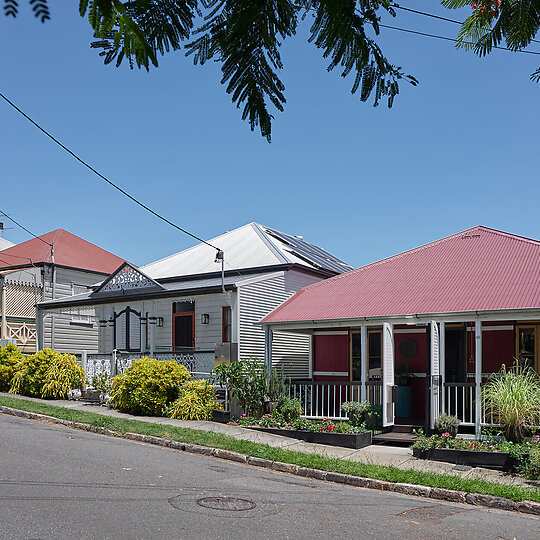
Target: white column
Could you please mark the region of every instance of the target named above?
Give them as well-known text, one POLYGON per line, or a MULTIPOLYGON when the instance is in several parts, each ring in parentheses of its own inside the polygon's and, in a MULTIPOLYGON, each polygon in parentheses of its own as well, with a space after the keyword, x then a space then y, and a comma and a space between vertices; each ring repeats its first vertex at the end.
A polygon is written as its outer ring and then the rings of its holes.
POLYGON ((367 325, 361 325, 361 390, 361 401, 366 401, 368 398, 367 387, 367 383, 369 379, 368 374, 369 365, 368 362, 368 340, 367 325))
POLYGON ((273 332, 269 326, 265 326, 265 359, 268 371, 271 372, 272 368, 272 344, 273 332))
POLYGON ((157 325, 157 320, 155 317, 155 304, 156 303, 152 302, 151 314, 148 323, 150 326, 150 356, 153 357, 155 350, 155 329, 157 325))
POLYGON ((482 322, 478 319, 475 323, 475 434, 478 438, 481 433, 482 410, 481 401, 481 389, 482 367, 482 322))
POLYGON ((383 427, 394 426, 394 412, 395 406, 392 399, 392 390, 394 383, 394 345, 393 326, 389 323, 383 323, 383 344, 382 375, 383 419, 383 427))
POLYGON ((7 296, 6 292, 5 279, 4 277, 0 277, 0 301, 1 307, 0 311, 2 318, 1 324, 0 339, 7 339, 8 335, 7 334, 7 296))
POLYGON ((36 352, 42 350, 44 345, 44 322, 45 314, 42 310, 36 309, 36 352))
POLYGON ((440 367, 440 354, 439 329, 436 321, 431 321, 431 337, 430 341, 431 345, 430 358, 430 379, 429 383, 430 391, 430 428, 434 429, 435 422, 439 415, 440 403, 440 389, 439 385, 440 367))
POLYGON ((440 390, 441 394, 440 398, 441 400, 441 412, 445 413, 446 409, 446 405, 445 380, 445 323, 440 321, 439 326, 440 328, 439 357, 441 384, 440 390))
POLYGON ((308 347, 309 345, 308 356, 308 377, 311 381, 313 378, 313 347, 314 345, 313 340, 313 336, 311 333, 309 336, 309 340, 308 347))

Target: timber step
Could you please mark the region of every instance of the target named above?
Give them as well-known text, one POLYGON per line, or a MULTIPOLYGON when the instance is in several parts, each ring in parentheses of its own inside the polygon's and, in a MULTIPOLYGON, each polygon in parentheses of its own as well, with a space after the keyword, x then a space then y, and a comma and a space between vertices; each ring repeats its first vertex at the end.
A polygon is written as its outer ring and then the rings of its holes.
POLYGON ((392 432, 383 433, 375 435, 372 437, 373 444, 391 444, 403 446, 407 446, 415 442, 418 438, 418 436, 410 432, 409 433, 390 431, 392 432))

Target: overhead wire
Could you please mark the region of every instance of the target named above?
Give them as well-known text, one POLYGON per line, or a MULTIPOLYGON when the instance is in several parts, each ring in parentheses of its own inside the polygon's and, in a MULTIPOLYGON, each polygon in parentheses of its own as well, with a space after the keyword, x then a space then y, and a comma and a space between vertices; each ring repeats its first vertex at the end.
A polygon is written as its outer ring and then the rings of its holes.
POLYGON ((41 241, 47 245, 52 246, 53 245, 48 242, 47 242, 42 238, 36 235, 29 230, 10 216, 0 209, 0 213, 3 217, 4 216, 22 229, 29 234, 35 238, 41 241))
POLYGON ((137 199, 122 188, 110 180, 81 158, 30 117, 2 93, 0 91, 0 97, 21 115, 60 147, 92 172, 126 197, 159 219, 163 221, 172 227, 189 236, 211 247, 219 252, 220 249, 194 234, 179 226, 152 209, 148 206, 137 199))
MULTIPOLYGON (((392 3, 391 7, 417 14, 451 23, 456 24, 461 26, 465 22, 437 15, 414 9, 406 7, 396 3, 392 3)), ((532 39, 531 41, 536 43, 540 43, 539 40, 532 39)), ((510 51, 515 52, 520 52, 515 50, 509 49, 510 51)))

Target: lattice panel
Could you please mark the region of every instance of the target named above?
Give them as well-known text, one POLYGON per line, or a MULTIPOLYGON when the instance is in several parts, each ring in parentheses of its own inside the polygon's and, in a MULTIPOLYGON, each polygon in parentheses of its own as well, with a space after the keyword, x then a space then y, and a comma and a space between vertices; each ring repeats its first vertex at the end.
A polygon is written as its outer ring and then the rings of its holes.
POLYGON ((7 282, 5 283, 6 293, 6 309, 8 317, 22 317, 35 318, 35 309, 36 299, 39 303, 42 299, 42 289, 33 285, 7 282))
POLYGON ((22 349, 23 352, 34 352, 36 344, 36 332, 35 323, 19 322, 8 321, 7 322, 7 338, 16 340, 17 347, 22 349))

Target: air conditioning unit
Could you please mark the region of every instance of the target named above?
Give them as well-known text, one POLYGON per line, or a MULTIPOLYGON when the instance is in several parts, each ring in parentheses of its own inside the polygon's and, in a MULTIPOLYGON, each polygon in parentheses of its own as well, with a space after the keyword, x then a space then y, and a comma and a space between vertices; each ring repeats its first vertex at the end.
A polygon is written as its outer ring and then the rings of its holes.
POLYGON ((219 365, 223 363, 229 363, 232 361, 238 361, 238 343, 223 342, 221 343, 217 343, 215 349, 215 366, 219 365))

